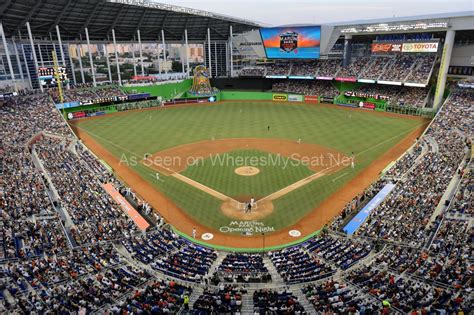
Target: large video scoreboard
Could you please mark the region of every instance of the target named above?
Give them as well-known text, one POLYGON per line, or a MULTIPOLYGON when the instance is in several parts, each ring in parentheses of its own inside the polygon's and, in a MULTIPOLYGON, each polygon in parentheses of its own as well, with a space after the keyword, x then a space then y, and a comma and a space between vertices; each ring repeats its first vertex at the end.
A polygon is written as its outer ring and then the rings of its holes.
MULTIPOLYGON (((41 85, 46 88, 55 87, 57 87, 57 82, 56 75, 54 67, 41 67, 39 68, 38 69, 38 74, 40 81, 41 85)), ((58 67, 58 72, 60 80, 63 84, 67 83, 69 80, 67 74, 66 68, 64 67, 58 67)))
POLYGON ((264 28, 260 29, 262 41, 267 58, 272 59, 314 59, 319 58, 320 54, 321 26, 303 26, 301 27, 284 27, 264 28))

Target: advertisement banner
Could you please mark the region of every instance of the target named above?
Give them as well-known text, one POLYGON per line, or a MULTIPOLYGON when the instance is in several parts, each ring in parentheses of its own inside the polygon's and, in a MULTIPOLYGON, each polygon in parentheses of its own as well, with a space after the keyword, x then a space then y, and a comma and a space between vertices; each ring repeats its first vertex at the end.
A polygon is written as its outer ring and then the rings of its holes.
POLYGON ((60 103, 55 105, 57 109, 63 109, 68 108, 77 107, 81 105, 79 101, 76 101, 74 102, 60 103))
POLYGON ((404 86, 415 87, 426 87, 426 84, 420 83, 405 82, 404 85, 404 86))
POLYGON ((333 77, 327 77, 321 76, 317 76, 316 79, 319 80, 326 80, 330 81, 328 80, 333 80, 333 77))
POLYGON ((377 81, 378 84, 392 85, 396 85, 401 86, 402 84, 402 82, 390 81, 377 81))
POLYGON ((134 222, 140 230, 144 231, 148 229, 149 224, 138 212, 115 188, 112 183, 103 184, 104 189, 121 208, 134 222))
POLYGON ((345 78, 343 77, 336 77, 335 81, 336 79, 336 81, 347 82, 355 82, 358 80, 354 77, 345 78))
POLYGON ((274 102, 275 101, 287 101, 288 99, 288 98, 287 94, 273 94, 272 98, 274 102))
POLYGON ((361 91, 347 91, 343 93, 345 94, 344 95, 348 97, 349 97, 370 98, 382 100, 386 100, 390 99, 390 97, 385 95, 377 94, 373 93, 369 93, 361 91))
POLYGON ((135 100, 146 99, 150 97, 151 96, 150 93, 140 93, 138 94, 129 94, 128 96, 128 100, 135 100))
POLYGON ((292 94, 288 94, 288 101, 297 102, 302 102, 303 100, 303 95, 292 94))
POLYGON ((285 27, 260 28, 260 33, 267 58, 286 59, 314 59, 320 57, 320 50, 321 30, 320 26, 289 26, 285 27))
POLYGON ((346 107, 357 108, 358 106, 357 104, 347 103, 337 103, 337 105, 346 107))
POLYGON ((319 97, 314 95, 307 95, 305 96, 304 97, 304 101, 306 102, 319 103, 319 97))
POLYGON ((390 184, 385 185, 383 189, 372 199, 368 203, 365 207, 361 209, 361 211, 357 213, 354 217, 343 229, 343 231, 350 235, 354 234, 357 229, 363 224, 370 214, 376 207, 382 203, 382 202, 391 192, 394 189, 395 185, 390 183, 390 184))
POLYGON ((402 48, 402 52, 418 53, 421 52, 437 52, 438 50, 438 43, 436 42, 427 42, 423 43, 403 43, 402 48))
POLYGON ((371 46, 371 52, 374 53, 390 53, 395 52, 397 53, 401 52, 402 46, 402 44, 400 43, 372 43, 371 46))
POLYGON ((310 76, 290 76, 287 78, 292 79, 314 79, 314 77, 310 76))
POLYGON ((334 98, 333 97, 329 97, 321 96, 320 100, 322 104, 323 103, 330 103, 332 104, 334 102, 334 98))
POLYGON ((265 78, 274 79, 285 79, 288 77, 284 75, 268 75, 266 76, 265 77, 265 78))
POLYGON ((361 83, 373 83, 377 82, 375 80, 365 79, 358 79, 357 81, 361 83))
POLYGON ((369 109, 374 110, 376 106, 375 105, 374 103, 368 102, 360 102, 359 107, 366 109, 369 109))
POLYGON ((86 113, 83 111, 79 111, 81 112, 68 113, 68 119, 74 119, 86 117, 86 113))

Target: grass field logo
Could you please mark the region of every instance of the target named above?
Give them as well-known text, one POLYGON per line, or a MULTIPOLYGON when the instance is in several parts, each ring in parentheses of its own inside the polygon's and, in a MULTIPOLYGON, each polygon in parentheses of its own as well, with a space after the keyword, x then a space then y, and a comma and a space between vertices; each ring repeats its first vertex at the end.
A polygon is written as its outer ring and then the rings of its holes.
POLYGON ((220 232, 225 233, 239 233, 247 235, 251 235, 257 233, 263 233, 274 232, 275 228, 272 226, 266 226, 263 222, 257 221, 232 221, 226 226, 221 226, 219 229, 220 232))

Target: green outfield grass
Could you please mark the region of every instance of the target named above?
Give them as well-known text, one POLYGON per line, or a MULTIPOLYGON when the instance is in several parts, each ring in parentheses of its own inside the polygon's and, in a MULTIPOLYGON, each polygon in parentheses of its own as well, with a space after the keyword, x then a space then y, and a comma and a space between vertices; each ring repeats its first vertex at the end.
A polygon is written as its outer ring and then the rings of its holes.
POLYGON ((308 167, 297 163, 291 163, 288 158, 255 150, 239 150, 214 156, 187 168, 182 174, 193 179, 226 195, 232 197, 247 197, 252 196, 257 199, 259 199, 285 187, 299 180, 309 176, 314 173, 308 167), (235 169, 240 166, 256 166, 261 171, 256 175, 247 177, 235 174, 235 169), (249 158, 259 159, 254 164, 249 158), (248 163, 240 163, 246 160, 248 163))
MULTIPOLYGON (((87 132, 119 159, 132 161, 133 156, 140 161, 146 153, 153 153, 180 145, 204 140, 228 138, 273 138, 293 140, 301 139, 305 142, 318 144, 335 149, 347 155, 353 152, 357 155, 355 169, 345 170, 320 178, 274 201, 275 209, 271 215, 262 220, 264 224, 278 229, 294 224, 330 195, 336 191, 365 168, 374 160, 402 139, 421 124, 420 120, 406 119, 402 117, 384 116, 368 111, 349 110, 334 106, 327 106, 247 101, 249 102, 230 102, 161 109, 105 116, 99 119, 78 121, 78 127, 87 132), (267 125, 271 125, 271 132, 267 131, 267 125)), ((313 173, 306 167, 291 168, 291 173, 282 172, 276 169, 264 169, 261 175, 245 178, 234 175, 233 169, 223 167, 215 168, 206 164, 187 168, 184 174, 228 195, 265 195, 313 173)), ((207 194, 172 177, 162 177, 165 181, 156 181, 155 171, 139 163, 131 166, 154 187, 162 192, 192 217, 206 226, 216 229, 227 224, 232 220, 220 212, 221 202, 207 194)), ((258 156, 265 153, 248 150, 239 154, 258 156)))

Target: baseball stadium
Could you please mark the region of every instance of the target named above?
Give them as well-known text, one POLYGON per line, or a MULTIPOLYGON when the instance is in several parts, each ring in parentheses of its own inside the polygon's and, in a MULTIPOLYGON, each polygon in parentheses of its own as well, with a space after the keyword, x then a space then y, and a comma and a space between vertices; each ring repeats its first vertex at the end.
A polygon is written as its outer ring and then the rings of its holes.
POLYGON ((474 86, 474 11, 466 11, 372 19, 361 17, 335 23, 272 25, 221 13, 145 0, 4 0, 0 5, 0 107, 1 119, 0 262, 0 314, 469 314, 473 312, 474 262, 472 243, 474 232, 473 178, 474 86))

